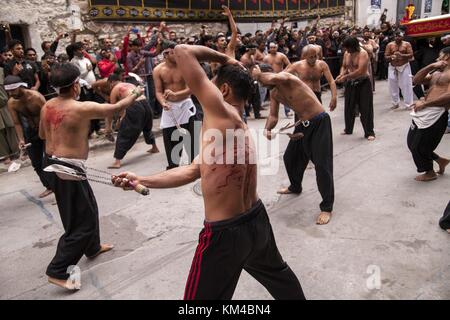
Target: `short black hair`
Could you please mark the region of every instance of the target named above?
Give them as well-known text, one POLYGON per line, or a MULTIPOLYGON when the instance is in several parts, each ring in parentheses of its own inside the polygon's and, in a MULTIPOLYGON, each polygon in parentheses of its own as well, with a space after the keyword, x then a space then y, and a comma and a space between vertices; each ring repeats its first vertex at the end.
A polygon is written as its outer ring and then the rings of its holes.
POLYGON ((72 45, 73 51, 82 50, 83 48, 83 43, 81 42, 77 42, 72 45))
POLYGON ((41 48, 44 52, 45 50, 46 45, 50 43, 50 41, 43 41, 41 44, 41 48))
POLYGON ((37 53, 35 49, 30 47, 31 48, 27 48, 25 51, 26 54, 28 51, 32 51, 36 54, 37 53))
POLYGON ((56 58, 56 55, 54 53, 50 52, 46 52, 42 57, 41 59, 43 60, 47 60, 48 58, 52 57, 56 58))
POLYGON ((130 46, 136 46, 140 47, 141 45, 141 41, 139 39, 135 39, 131 42, 130 46))
POLYGON ((121 80, 120 76, 119 74, 114 72, 115 73, 110 74, 108 77, 108 82, 122 81, 121 80))
POLYGON ((217 72, 217 76, 216 83, 218 87, 226 83, 230 86, 232 90, 235 97, 242 100, 247 100, 250 95, 252 91, 252 79, 248 71, 243 69, 239 66, 233 65, 222 65, 217 72))
POLYGON ((343 48, 350 49, 353 51, 359 51, 360 49, 360 45, 358 39, 355 37, 348 37, 343 41, 342 46, 343 48))
POLYGON ((8 43, 8 46, 9 50, 13 50, 15 46, 19 45, 23 45, 21 41, 20 40, 12 39, 14 40, 10 40, 8 43))
POLYGON ((64 93, 69 91, 71 86, 74 82, 80 75, 80 71, 74 64, 68 63, 60 63, 53 66, 51 70, 50 81, 51 85, 56 88, 60 88, 60 93, 64 93))
POLYGON ((447 47, 443 48, 440 52, 441 54, 450 55, 450 47, 447 47))
POLYGON ((259 67, 262 72, 273 72, 273 69, 271 65, 269 64, 263 63, 258 65, 260 66, 259 67))

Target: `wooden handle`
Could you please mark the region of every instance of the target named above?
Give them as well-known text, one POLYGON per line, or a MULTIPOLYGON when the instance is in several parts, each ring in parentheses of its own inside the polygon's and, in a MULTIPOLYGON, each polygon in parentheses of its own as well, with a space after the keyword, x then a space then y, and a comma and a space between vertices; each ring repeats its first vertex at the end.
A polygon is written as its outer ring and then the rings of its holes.
POLYGON ((134 189, 134 190, 140 194, 145 196, 149 195, 150 191, 148 188, 141 184, 135 184, 130 182, 130 184, 134 189))

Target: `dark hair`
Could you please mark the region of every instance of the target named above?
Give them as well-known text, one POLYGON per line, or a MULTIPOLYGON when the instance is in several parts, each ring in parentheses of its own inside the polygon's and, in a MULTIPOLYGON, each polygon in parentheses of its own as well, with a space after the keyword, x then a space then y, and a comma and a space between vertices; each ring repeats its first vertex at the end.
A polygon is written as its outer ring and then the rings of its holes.
POLYGON ((72 45, 73 51, 74 52, 78 50, 82 50, 83 48, 83 43, 81 42, 77 42, 72 45))
POLYGON ((8 43, 8 46, 9 50, 13 50, 15 46, 20 45, 22 45, 22 42, 20 40, 12 39, 14 40, 10 40, 8 43))
POLYGON ((226 36, 222 34, 221 34, 217 36, 216 37, 214 42, 218 42, 220 38, 225 38, 226 40, 226 36))
POLYGON ((359 41, 358 41, 356 37, 348 37, 343 41, 342 46, 344 48, 349 49, 353 51, 359 51, 360 49, 359 41))
POLYGON ((271 65, 264 63, 260 64, 259 63, 259 67, 262 72, 273 72, 273 69, 271 65))
POLYGON ((71 44, 66 47, 66 51, 68 58, 68 60, 71 60, 74 56, 74 46, 75 45, 71 44))
POLYGON ((9 75, 5 77, 4 81, 4 85, 8 85, 18 83, 23 82, 21 78, 19 76, 9 75))
POLYGON ((247 100, 251 92, 252 88, 252 79, 248 71, 243 69, 239 66, 233 65, 222 65, 217 72, 217 76, 216 83, 218 87, 226 83, 230 86, 232 90, 235 97, 241 100, 247 100))
POLYGON ((109 74, 108 81, 109 82, 121 81, 121 79, 119 75, 119 74, 114 72, 114 74, 113 72, 110 76, 109 74))
POLYGON ((211 35, 205 35, 203 38, 204 42, 208 41, 213 40, 213 36, 211 35))
POLYGON ((120 67, 116 67, 114 71, 114 74, 120 75, 124 73, 125 71, 124 69, 120 67))
POLYGON ((43 60, 47 60, 48 58, 52 57, 56 58, 55 54, 51 52, 46 52, 42 57, 41 59, 43 60))
POLYGON ((446 55, 450 55, 450 47, 446 47, 444 48, 439 52, 442 54, 446 55))
POLYGON ((70 63, 63 63, 54 65, 51 70, 50 81, 51 85, 56 88, 60 88, 60 93, 65 93, 69 91, 72 86, 73 82, 80 76, 80 72, 78 68, 74 65, 70 63))
POLYGON ((50 41, 43 41, 41 44, 41 48, 44 52, 45 50, 46 45, 50 43, 50 41))
POLYGON ((141 45, 141 41, 139 39, 135 39, 131 42, 130 46, 136 46, 140 47, 141 45))
POLYGON ((35 49, 33 48, 27 48, 25 51, 26 54, 28 51, 32 51, 36 54, 37 53, 35 49))

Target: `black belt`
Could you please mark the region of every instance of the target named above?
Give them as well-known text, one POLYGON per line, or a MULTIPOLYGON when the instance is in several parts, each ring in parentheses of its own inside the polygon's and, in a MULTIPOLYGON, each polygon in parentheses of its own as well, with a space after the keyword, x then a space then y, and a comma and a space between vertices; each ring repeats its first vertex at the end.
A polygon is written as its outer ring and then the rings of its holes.
POLYGON ((301 122, 302 126, 306 128, 311 124, 311 122, 317 121, 323 119, 327 114, 328 113, 324 111, 319 114, 308 120, 302 121, 301 122))

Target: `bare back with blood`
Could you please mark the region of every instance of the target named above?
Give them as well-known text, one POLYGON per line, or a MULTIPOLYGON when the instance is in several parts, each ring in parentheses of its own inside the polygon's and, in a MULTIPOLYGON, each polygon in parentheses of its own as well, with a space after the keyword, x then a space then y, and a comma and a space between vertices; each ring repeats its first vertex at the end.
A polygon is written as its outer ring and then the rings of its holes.
POLYGON ((89 150, 88 141, 88 137, 90 126, 90 119, 83 117, 78 108, 82 108, 82 103, 74 100, 63 99, 58 97, 47 102, 43 108, 41 114, 41 123, 43 132, 45 132, 46 146, 46 154, 53 155, 59 157, 79 159, 87 159, 89 150))
POLYGON ((257 179, 256 150, 252 139, 248 131, 247 125, 243 122, 238 113, 231 105, 230 105, 224 118, 219 121, 212 119, 203 123, 201 135, 202 141, 200 152, 201 157, 200 170, 205 208, 205 216, 207 221, 218 221, 232 218, 238 214, 247 211, 259 199, 256 191, 257 179), (223 141, 217 141, 213 138, 208 137, 202 134, 209 131, 218 129, 222 132, 223 141), (226 138, 227 129, 234 132, 235 136, 226 138), (234 152, 230 156, 228 152, 234 152), (227 161, 228 157, 232 161, 227 161))

